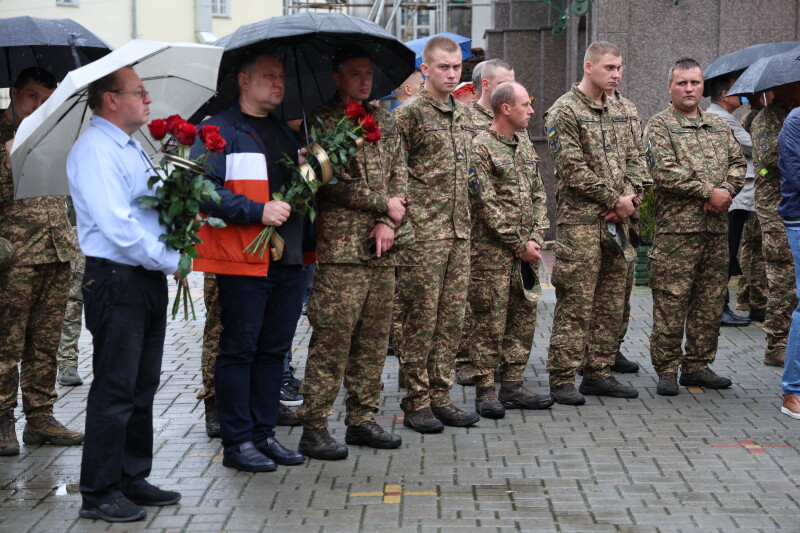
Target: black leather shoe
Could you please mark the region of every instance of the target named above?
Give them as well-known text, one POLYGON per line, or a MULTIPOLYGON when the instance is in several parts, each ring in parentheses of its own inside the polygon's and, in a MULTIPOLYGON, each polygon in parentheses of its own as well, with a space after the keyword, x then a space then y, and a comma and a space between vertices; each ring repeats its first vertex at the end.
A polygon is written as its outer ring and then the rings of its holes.
POLYGON ((578 390, 584 395, 593 395, 624 398, 634 398, 638 397, 638 391, 634 387, 626 386, 619 382, 613 377, 609 377, 598 379, 591 379, 584 377, 578 390))
POLYGON ((236 446, 230 447, 225 449, 223 455, 223 466, 247 472, 268 472, 276 470, 277 466, 273 460, 267 457, 256 448, 255 444, 251 441, 247 441, 236 446))
POLYGON ((766 308, 757 309, 751 308, 748 314, 750 320, 757 322, 764 322, 766 314, 766 308))
POLYGON ((727 304, 723 309, 721 325, 728 327, 742 327, 750 325, 751 319, 737 315, 732 311, 727 304))
POLYGON ((413 412, 405 412, 404 417, 403 425, 420 433, 437 433, 443 431, 445 425, 434 416, 430 406, 413 412))
POLYGON ((288 449, 273 437, 269 437, 265 440, 256 445, 257 449, 268 458, 273 460, 277 465, 295 465, 303 463, 305 459, 304 455, 298 452, 288 449))
POLYGON ((728 388, 732 385, 732 381, 728 378, 722 377, 718 375, 709 368, 705 368, 694 372, 688 373, 682 372, 679 383, 684 386, 699 386, 714 389, 721 389, 728 388))
POLYGON ((176 504, 180 501, 181 496, 180 492, 163 490, 151 484, 145 480, 140 480, 133 486, 122 492, 124 496, 134 503, 141 506, 164 506, 176 504))
POLYGON ((674 396, 678 395, 679 391, 677 380, 677 374, 674 372, 667 372, 659 375, 659 380, 656 391, 658 395, 667 396, 674 396))
POLYGON ((445 425, 457 427, 467 427, 476 423, 480 420, 480 416, 474 412, 467 412, 462 410, 453 404, 449 404, 441 407, 431 407, 432 414, 445 425))
POLYGON ((341 460, 348 457, 349 451, 347 447, 338 443, 329 433, 327 429, 323 428, 319 429, 304 428, 299 444, 299 451, 305 455, 312 458, 322 460, 341 460))
POLYGON ((375 422, 371 422, 366 424, 357 426, 348 426, 346 431, 345 438, 346 444, 355 445, 365 445, 373 448, 384 449, 395 449, 402 445, 402 438, 398 435, 387 432, 375 422))
POLYGON ((85 503, 79 511, 79 517, 87 519, 98 519, 113 523, 118 522, 129 522, 143 520, 147 515, 146 510, 140 507, 124 497, 119 498, 95 507, 87 506, 85 503))
POLYGON ((616 355, 614 364, 611 366, 611 370, 615 372, 622 373, 634 373, 638 372, 640 368, 638 364, 634 362, 629 360, 619 351, 618 351, 616 355))

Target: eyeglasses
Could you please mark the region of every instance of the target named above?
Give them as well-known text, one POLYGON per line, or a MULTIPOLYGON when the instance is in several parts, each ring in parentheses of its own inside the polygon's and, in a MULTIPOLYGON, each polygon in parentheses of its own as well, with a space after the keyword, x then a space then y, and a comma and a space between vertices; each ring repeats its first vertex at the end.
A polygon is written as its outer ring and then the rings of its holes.
POLYGON ((121 94, 138 94, 142 100, 146 100, 150 93, 146 90, 142 89, 140 90, 115 90, 107 91, 112 93, 121 94))

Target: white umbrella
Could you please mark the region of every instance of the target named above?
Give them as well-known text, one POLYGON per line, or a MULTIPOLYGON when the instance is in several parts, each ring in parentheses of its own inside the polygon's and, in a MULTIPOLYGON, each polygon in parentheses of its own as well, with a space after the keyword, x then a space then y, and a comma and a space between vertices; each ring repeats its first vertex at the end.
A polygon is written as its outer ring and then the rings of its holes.
MULTIPOLYGON (((152 98, 150 119, 164 118, 175 113, 187 118, 215 94, 219 64, 224 50, 214 46, 186 43, 165 43, 141 40, 132 40, 109 54, 85 66, 70 72, 44 104, 20 124, 11 151, 15 199, 48 195, 69 195, 66 171, 66 162, 69 151, 92 114, 87 104, 87 90, 89 84, 124 66, 132 66, 143 81, 152 98)), ((133 134, 149 154, 158 157, 161 143, 151 141, 146 125, 133 134)))

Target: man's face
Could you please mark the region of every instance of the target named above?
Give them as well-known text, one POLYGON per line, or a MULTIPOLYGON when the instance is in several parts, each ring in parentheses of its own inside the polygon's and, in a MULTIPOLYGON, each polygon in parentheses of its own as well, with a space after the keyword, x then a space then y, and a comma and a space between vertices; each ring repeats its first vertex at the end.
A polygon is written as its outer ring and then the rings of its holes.
POLYGON ((515 81, 515 74, 513 70, 507 70, 503 68, 499 68, 494 71, 490 77, 483 78, 481 82, 483 89, 483 94, 490 98, 493 91, 497 86, 504 82, 515 81))
POLYGON ((585 64, 585 70, 592 84, 596 86, 601 91, 605 92, 616 87, 619 83, 622 77, 622 57, 609 54, 604 54, 599 60, 593 63, 587 61, 585 64))
POLYGON ((509 113, 508 115, 509 123, 516 130, 524 129, 528 126, 530 118, 535 114, 530 102, 530 98, 525 90, 520 86, 515 86, 513 105, 509 105, 508 109, 509 113))
POLYGON ((14 107, 18 122, 27 117, 42 105, 49 97, 53 93, 54 89, 49 89, 33 80, 29 80, 19 91, 12 87, 14 107))
POLYGON ((334 72, 332 75, 333 82, 338 88, 341 95, 346 96, 351 100, 360 103, 367 99, 372 89, 373 79, 373 67, 371 59, 367 58, 354 58, 346 61, 342 64, 339 72, 334 72))
POLYGON ((238 74, 238 81, 240 88, 240 98, 246 102, 248 108, 254 108, 266 113, 272 111, 283 102, 285 88, 284 69, 282 64, 277 58, 269 56, 260 56, 249 70, 238 74))
POLYGON ((421 72, 415 70, 415 73, 411 75, 407 81, 406 88, 407 86, 406 92, 409 97, 415 95, 419 93, 423 85, 424 80, 421 72))
MULTIPOLYGON (((112 92, 112 98, 115 106, 112 110, 124 131, 134 131, 148 122, 150 113, 149 105, 152 101, 148 94, 142 97, 142 93, 118 92, 112 92)), ((132 68, 122 68, 117 75, 115 91, 141 91, 145 90, 143 82, 132 68)))
POLYGON ((676 69, 673 73, 672 81, 668 85, 671 97, 672 104, 680 111, 684 113, 693 113, 696 109, 702 96, 704 85, 701 68, 696 67, 691 69, 676 69))
POLYGON ((449 52, 437 48, 432 51, 430 64, 423 63, 421 66, 422 73, 426 76, 426 87, 436 94, 440 96, 450 93, 456 88, 460 80, 462 64, 462 55, 460 50, 449 52))

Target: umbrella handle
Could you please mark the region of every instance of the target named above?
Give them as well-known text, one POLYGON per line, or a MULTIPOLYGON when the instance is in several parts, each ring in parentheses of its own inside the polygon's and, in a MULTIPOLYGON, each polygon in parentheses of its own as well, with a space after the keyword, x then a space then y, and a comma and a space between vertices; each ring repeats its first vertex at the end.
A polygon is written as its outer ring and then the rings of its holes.
POLYGON ((302 82, 301 82, 299 66, 297 55, 297 45, 293 43, 292 47, 295 63, 295 67, 296 75, 298 83, 298 92, 300 96, 300 102, 301 110, 303 118, 303 124, 305 136, 305 142, 309 142, 309 135, 308 130, 306 113, 302 95, 302 82))

